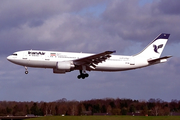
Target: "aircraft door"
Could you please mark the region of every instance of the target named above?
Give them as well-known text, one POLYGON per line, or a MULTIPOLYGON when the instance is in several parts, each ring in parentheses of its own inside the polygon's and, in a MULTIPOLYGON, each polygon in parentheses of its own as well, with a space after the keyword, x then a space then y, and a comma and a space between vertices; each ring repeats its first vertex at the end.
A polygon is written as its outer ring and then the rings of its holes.
POLYGON ((24 52, 23 55, 23 59, 28 59, 28 52, 24 52))
POLYGON ((29 56, 28 51, 26 52, 24 52, 22 58, 23 59, 25 64, 28 65, 30 59, 29 56))
POLYGON ((135 65, 135 59, 136 58, 132 57, 130 59, 130 65, 135 65))
POLYGON ((45 54, 45 60, 48 61, 50 60, 50 55, 47 51, 45 54))

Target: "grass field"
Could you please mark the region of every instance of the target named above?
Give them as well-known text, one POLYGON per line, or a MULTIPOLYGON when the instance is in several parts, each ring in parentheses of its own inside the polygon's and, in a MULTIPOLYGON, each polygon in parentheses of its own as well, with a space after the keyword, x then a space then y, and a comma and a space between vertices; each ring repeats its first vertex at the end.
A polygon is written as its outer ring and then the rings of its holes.
POLYGON ((61 116, 50 116, 46 117, 42 117, 30 119, 27 120, 180 120, 180 116, 146 116, 148 117, 144 116, 63 116, 65 117, 61 116))

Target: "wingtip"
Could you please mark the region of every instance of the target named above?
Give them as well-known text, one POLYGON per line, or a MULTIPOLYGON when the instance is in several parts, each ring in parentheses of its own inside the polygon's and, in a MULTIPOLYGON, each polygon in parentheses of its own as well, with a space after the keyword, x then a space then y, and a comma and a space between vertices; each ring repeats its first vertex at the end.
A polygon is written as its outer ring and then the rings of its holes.
POLYGON ((116 53, 116 50, 113 50, 115 51, 111 51, 114 53, 116 53))
POLYGON ((114 51, 106 51, 107 55, 108 54, 116 53, 115 49, 114 51))
POLYGON ((170 58, 172 57, 174 57, 170 55, 166 57, 170 58))

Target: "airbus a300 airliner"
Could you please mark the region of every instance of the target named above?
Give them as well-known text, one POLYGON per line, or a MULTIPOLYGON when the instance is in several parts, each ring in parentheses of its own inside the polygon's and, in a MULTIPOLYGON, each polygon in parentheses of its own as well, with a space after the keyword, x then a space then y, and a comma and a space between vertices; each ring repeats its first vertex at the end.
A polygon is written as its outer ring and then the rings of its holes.
POLYGON ((28 70, 27 67, 45 68, 49 68, 53 69, 53 72, 61 74, 75 70, 79 70, 81 75, 77 75, 78 79, 82 78, 83 79, 89 76, 86 71, 108 71, 106 72, 121 71, 130 70, 144 67, 160 63, 166 62, 168 58, 172 57, 170 56, 160 57, 163 50, 167 42, 170 35, 170 34, 163 33, 159 35, 146 47, 146 48, 139 53, 135 55, 130 56, 114 55, 111 54, 116 52, 114 51, 107 51, 97 54, 82 53, 68 52, 45 51, 37 50, 32 50, 18 51, 7 57, 7 60, 18 65, 24 66, 25 68, 25 74, 28 74, 28 70))

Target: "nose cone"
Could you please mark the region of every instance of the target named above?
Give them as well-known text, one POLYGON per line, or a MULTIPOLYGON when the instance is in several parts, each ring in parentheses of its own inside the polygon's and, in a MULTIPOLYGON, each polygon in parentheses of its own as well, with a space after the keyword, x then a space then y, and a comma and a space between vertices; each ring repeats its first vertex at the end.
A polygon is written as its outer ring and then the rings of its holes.
POLYGON ((10 56, 9 57, 8 55, 7 60, 10 60, 10 56))
POLYGON ((13 60, 12 56, 11 55, 7 57, 7 59, 8 61, 12 62, 13 60))
POLYGON ((18 59, 16 58, 18 58, 18 54, 16 53, 14 53, 10 55, 7 57, 7 60, 13 63, 16 63, 18 59))

